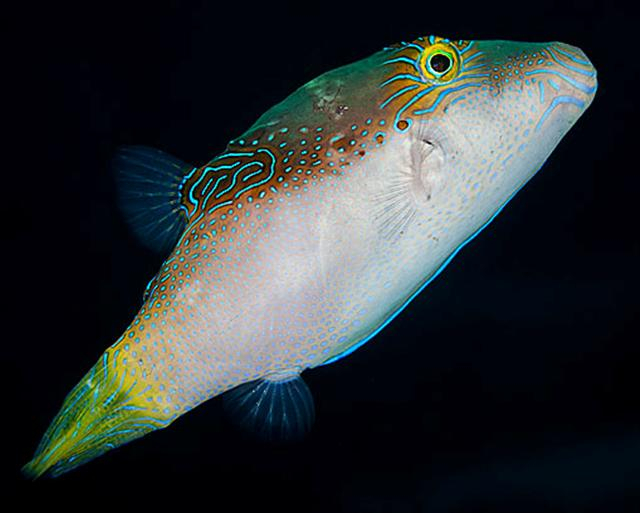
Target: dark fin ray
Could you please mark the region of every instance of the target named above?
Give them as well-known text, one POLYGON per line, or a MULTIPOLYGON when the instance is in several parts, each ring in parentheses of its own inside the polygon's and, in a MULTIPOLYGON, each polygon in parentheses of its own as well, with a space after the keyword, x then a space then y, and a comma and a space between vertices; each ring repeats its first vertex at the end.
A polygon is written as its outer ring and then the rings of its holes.
POLYGON ((113 165, 116 175, 120 207, 133 231, 145 245, 156 251, 163 252, 170 250, 184 229, 186 220, 181 208, 181 184, 192 166, 159 150, 143 146, 123 146, 118 149, 113 160, 113 165))
POLYGON ((308 433, 315 419, 315 413, 313 399, 309 389, 301 377, 296 373, 280 379, 263 379, 243 384, 224 395, 224 406, 232 422, 243 430, 260 439, 272 442, 280 442, 300 440, 308 433))

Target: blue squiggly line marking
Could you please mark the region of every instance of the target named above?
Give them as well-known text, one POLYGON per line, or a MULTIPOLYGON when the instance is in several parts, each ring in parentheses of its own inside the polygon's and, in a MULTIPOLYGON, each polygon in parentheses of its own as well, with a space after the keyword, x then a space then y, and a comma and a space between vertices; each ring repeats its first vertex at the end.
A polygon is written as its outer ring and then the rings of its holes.
POLYGON ((379 85, 381 88, 395 81, 400 80, 408 80, 420 83, 421 85, 423 82, 421 78, 417 76, 405 73, 395 75, 389 79, 379 85))
POLYGON ((589 61, 581 59, 571 54, 556 47, 554 50, 555 51, 565 56, 574 62, 588 66, 592 64, 589 61))
POLYGON ((276 157, 270 150, 264 149, 259 149, 256 153, 266 153, 270 158, 269 173, 267 177, 260 181, 254 184, 252 184, 241 190, 233 197, 236 199, 241 195, 246 192, 256 187, 258 187, 266 183, 273 177, 275 173, 275 169, 276 157))
POLYGON ((412 65, 417 72, 420 72, 419 68, 414 60, 407 57, 402 56, 396 58, 385 61, 384 62, 383 64, 390 64, 398 62, 402 62, 407 63, 412 65))
POLYGON ((466 84, 453 88, 448 89, 440 93, 434 102, 429 108, 413 111, 413 115, 421 115, 433 112, 437 107, 443 98, 447 96, 452 93, 465 89, 472 87, 480 87, 480 84, 471 83, 473 84, 466 84))
POLYGON ((416 84, 416 85, 407 86, 393 94, 384 101, 380 106, 380 108, 384 108, 391 102, 396 98, 406 93, 407 92, 414 90, 420 87, 420 86, 416 84))
POLYGON ((573 86, 577 89, 587 94, 592 94, 598 89, 594 86, 590 87, 558 71, 552 70, 536 70, 532 71, 526 71, 524 75, 531 76, 541 74, 551 74, 557 76, 563 80, 567 82, 573 86))
POLYGON ((259 169, 258 170, 251 173, 250 173, 242 178, 242 181, 245 182, 252 178, 253 177, 262 173, 264 168, 264 166, 261 162, 251 163, 252 167, 254 165, 259 167, 259 169))
POLYGON ((559 65, 583 75, 589 77, 595 77, 595 72, 586 70, 570 65, 559 60, 554 53, 553 49, 548 49, 548 51, 554 61, 559 65))
POLYGON ((463 54, 465 53, 471 49, 475 42, 476 41, 471 41, 468 46, 464 49, 458 52, 461 54, 463 54))
POLYGON ((578 99, 572 96, 558 96, 553 100, 549 106, 542 115, 540 119, 535 128, 536 131, 540 129, 550 114, 558 105, 563 104, 571 104, 575 105, 580 108, 584 108, 584 101, 578 99))

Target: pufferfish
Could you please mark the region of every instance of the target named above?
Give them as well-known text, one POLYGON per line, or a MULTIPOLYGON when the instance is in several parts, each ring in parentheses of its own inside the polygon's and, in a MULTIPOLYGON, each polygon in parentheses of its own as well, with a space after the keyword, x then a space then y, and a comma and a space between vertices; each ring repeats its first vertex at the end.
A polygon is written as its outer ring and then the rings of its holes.
POLYGON ((225 392, 225 405, 238 424, 272 441, 298 437, 309 430, 314 418, 313 397, 301 377, 303 371, 338 361, 370 340, 443 270, 457 252, 487 225, 523 185, 536 173, 556 146, 591 103, 597 87, 595 68, 579 48, 560 43, 452 40, 431 35, 391 46, 369 57, 318 76, 266 112, 241 136, 229 142, 225 151, 202 166, 191 166, 158 150, 140 146, 122 147, 114 158, 122 208, 134 231, 150 246, 169 254, 156 275, 147 286, 142 306, 130 325, 71 391, 44 436, 32 461, 23 468, 27 477, 58 476, 114 448, 169 424, 196 406, 225 392))

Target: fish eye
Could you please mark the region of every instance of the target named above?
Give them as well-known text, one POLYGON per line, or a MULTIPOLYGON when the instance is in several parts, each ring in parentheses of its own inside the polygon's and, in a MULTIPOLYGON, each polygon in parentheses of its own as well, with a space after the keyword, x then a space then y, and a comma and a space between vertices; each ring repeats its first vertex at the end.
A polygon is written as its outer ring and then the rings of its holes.
POLYGON ((453 64, 451 58, 447 55, 443 53, 436 53, 429 58, 429 66, 434 73, 434 74, 441 75, 446 73, 450 69, 453 64))
POLYGON ((460 71, 461 65, 461 58, 455 46, 443 40, 434 43, 424 49, 419 59, 419 65, 422 76, 425 81, 434 82, 438 84, 449 82, 457 77, 460 71))

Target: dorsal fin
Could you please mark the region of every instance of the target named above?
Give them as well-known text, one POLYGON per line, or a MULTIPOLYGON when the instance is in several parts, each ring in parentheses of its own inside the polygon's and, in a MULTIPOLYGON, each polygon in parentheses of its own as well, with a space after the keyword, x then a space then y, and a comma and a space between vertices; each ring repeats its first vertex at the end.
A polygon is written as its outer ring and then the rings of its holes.
POLYGON ((157 251, 165 252, 170 249, 184 229, 186 217, 181 206, 181 187, 186 174, 194 167, 159 150, 143 146, 123 146, 118 148, 113 160, 113 166, 115 171, 120 207, 133 231, 145 245, 157 251))

